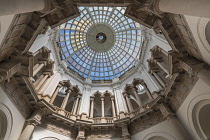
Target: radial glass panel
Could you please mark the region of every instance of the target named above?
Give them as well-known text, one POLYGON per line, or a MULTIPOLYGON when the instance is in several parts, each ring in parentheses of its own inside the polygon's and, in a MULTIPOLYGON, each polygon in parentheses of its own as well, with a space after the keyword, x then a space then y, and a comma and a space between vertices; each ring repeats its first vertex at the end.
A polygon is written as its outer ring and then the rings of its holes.
POLYGON ((66 23, 59 26, 59 35, 58 39, 60 50, 61 57, 67 64, 69 68, 76 72, 80 75, 85 78, 89 78, 93 80, 110 80, 115 77, 119 77, 134 66, 135 61, 139 59, 143 40, 142 31, 141 33, 142 26, 138 23, 124 16, 126 8, 122 7, 79 7, 81 15, 78 17, 69 21, 66 23))

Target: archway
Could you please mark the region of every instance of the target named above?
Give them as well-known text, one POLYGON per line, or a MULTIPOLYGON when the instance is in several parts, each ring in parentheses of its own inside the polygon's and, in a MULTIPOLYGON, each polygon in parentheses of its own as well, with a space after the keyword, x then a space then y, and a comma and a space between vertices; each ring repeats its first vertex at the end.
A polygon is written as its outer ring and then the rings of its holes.
POLYGON ((150 140, 169 140, 161 136, 154 136, 154 137, 147 139, 150 140))
POLYGON ((46 137, 39 139, 40 140, 60 140, 60 139, 53 137, 46 137))
POLYGON ((0 103, 0 140, 9 140, 9 138, 11 131, 13 122, 12 119, 12 115, 9 109, 4 105, 0 103))
POLYGON ((210 109, 210 95, 208 94, 203 94, 194 98, 190 103, 188 107, 188 120, 192 130, 197 138, 203 139, 207 139, 210 138, 210 132, 209 134, 210 127, 206 125, 210 124, 209 118, 208 118, 210 115, 209 111, 210 109), (205 122, 204 120, 205 118, 205 122), (207 118, 209 119, 206 119, 207 118))
POLYGON ((7 118, 5 114, 1 109, 0 111, 0 139, 3 140, 5 138, 7 127, 7 118))
POLYGON ((203 132, 208 139, 210 139, 210 119, 209 121, 210 115, 210 104, 208 104, 204 106, 200 109, 199 114, 199 121, 201 128, 203 131, 203 132))
POLYGON ((205 33, 206 39, 209 45, 210 45, 210 20, 207 24, 205 29, 205 33))

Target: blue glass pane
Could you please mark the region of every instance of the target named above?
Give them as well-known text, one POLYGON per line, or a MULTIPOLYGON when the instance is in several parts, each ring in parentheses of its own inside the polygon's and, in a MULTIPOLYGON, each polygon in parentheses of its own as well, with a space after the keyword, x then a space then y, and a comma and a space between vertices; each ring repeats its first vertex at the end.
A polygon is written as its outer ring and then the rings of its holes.
MULTIPOLYGON (((138 60, 140 56, 141 47, 143 39, 141 32, 141 28, 142 26, 138 23, 124 16, 125 11, 125 7, 78 7, 81 15, 59 26, 60 32, 59 30, 58 45, 60 48, 61 59, 66 60, 68 67, 72 70, 76 72, 81 76, 85 78, 89 78, 93 80, 110 80, 115 77, 119 77, 125 73, 128 70, 134 66, 136 60, 138 60), (90 27, 91 27, 99 23, 109 25, 113 30, 115 34, 116 40, 114 46, 110 49, 105 52, 98 52, 90 48, 86 41, 87 33, 90 27)), ((103 40, 105 36, 99 36, 99 39, 103 40)))

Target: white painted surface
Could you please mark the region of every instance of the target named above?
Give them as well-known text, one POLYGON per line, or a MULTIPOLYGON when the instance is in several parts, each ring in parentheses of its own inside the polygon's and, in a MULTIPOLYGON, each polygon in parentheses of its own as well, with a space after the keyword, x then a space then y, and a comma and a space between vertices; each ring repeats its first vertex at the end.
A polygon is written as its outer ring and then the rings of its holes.
POLYGON ((199 98, 199 96, 206 95, 206 94, 209 95, 210 88, 206 83, 201 80, 198 80, 198 81, 188 96, 185 100, 182 105, 176 113, 179 120, 181 122, 183 126, 190 135, 192 140, 201 140, 198 135, 196 131, 195 130, 194 126, 191 124, 192 114, 188 112, 192 112, 193 108, 193 106, 190 106, 190 105, 194 99, 199 98))
POLYGON ((10 100, 0 86, 0 103, 6 106, 10 111, 12 115, 12 127, 11 127, 12 129, 8 140, 17 140, 22 130, 23 126, 25 122, 25 119, 24 118, 17 109, 14 105, 10 100))
POLYGON ((35 11, 39 11, 44 9, 45 7, 45 0, 3 0, 2 2, 1 0, 0 11, 0 15, 7 15, 23 13, 35 11))
POLYGON ((9 15, 7 16, 0 16, 0 44, 1 44, 5 36, 12 21, 15 15, 9 15))
POLYGON ((168 140, 190 140, 190 139, 186 133, 185 132, 185 131, 176 119, 169 119, 171 120, 167 120, 158 124, 143 131, 132 136, 131 139, 132 140, 148 140, 153 137, 156 136, 160 136, 166 138, 168 140))
POLYGON ((179 14, 188 15, 197 16, 206 17, 210 17, 210 11, 209 9, 210 5, 210 1, 208 0, 160 0, 159 3, 159 9, 164 12, 174 13, 179 14))
POLYGON ((189 16, 185 16, 186 20, 193 35, 198 47, 205 62, 209 64, 210 66, 210 46, 207 42, 205 35, 205 29, 204 25, 205 27, 205 22, 208 22, 210 19, 197 17, 189 16))

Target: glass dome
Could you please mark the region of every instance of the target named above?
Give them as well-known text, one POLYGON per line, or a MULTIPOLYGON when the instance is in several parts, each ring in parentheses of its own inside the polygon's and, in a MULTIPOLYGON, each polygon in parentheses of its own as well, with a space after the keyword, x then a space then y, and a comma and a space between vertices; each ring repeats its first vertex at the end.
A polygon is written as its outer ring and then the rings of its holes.
POLYGON ((79 7, 81 15, 78 17, 69 21, 66 23, 59 26, 59 31, 58 42, 60 49, 61 59, 65 61, 70 69, 76 72, 81 76, 85 78, 89 78, 93 80, 110 80, 115 77, 119 77, 125 73, 125 72, 134 67, 135 63, 139 58, 141 53, 141 48, 144 38, 142 35, 142 26, 138 23, 124 16, 124 13, 126 8, 122 7, 79 7))

